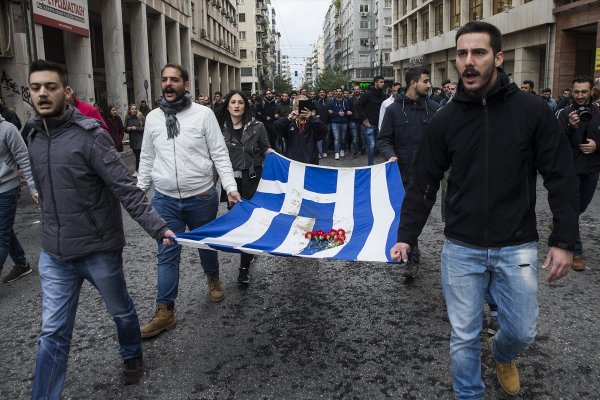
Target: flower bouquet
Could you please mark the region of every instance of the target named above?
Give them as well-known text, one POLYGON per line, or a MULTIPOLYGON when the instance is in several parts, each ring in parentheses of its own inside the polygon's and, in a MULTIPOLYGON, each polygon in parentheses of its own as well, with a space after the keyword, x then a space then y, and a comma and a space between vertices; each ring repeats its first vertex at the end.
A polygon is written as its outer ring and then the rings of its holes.
POLYGON ((315 252, 327 249, 341 245, 345 243, 346 239, 346 232, 341 228, 339 229, 332 229, 326 233, 323 230, 309 231, 305 233, 305 238, 310 239, 306 249, 314 249, 315 252))

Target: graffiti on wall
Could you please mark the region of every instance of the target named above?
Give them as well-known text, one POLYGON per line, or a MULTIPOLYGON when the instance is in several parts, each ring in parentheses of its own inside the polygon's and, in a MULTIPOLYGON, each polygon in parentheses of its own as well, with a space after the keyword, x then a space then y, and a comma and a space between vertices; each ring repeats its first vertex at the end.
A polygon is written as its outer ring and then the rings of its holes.
POLYGON ((33 106, 31 96, 28 85, 20 85, 14 80, 16 79, 11 78, 7 71, 3 71, 0 80, 0 88, 2 92, 6 99, 18 97, 21 101, 25 103, 25 110, 28 119, 33 113, 33 106))

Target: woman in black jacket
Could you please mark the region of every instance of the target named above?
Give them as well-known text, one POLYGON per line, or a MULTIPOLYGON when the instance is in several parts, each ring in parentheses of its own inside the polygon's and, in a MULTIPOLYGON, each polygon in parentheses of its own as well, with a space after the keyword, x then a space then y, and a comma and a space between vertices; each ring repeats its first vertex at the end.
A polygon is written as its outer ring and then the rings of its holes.
POLYGON ((131 104, 125 117, 125 130, 129 135, 129 145, 135 156, 135 171, 132 177, 137 177, 140 159, 140 156, 143 138, 144 126, 144 117, 142 113, 138 111, 136 104, 131 104))
MULTIPOLYGON (((264 124, 254 118, 252 108, 248 99, 241 91, 233 90, 225 98, 224 104, 217 116, 229 153, 239 193, 245 200, 253 197, 257 189, 261 176, 263 159, 266 152, 271 150, 264 124)), ((249 284, 249 267, 254 258, 253 254, 241 253, 240 268, 238 278, 238 284, 249 284)))

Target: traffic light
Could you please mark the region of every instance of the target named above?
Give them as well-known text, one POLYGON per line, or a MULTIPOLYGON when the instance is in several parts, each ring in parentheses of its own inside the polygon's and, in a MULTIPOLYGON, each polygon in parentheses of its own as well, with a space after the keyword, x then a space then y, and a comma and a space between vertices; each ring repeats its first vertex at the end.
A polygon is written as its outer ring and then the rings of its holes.
POLYGON ((297 78, 298 74, 298 71, 294 71, 294 74, 297 78))

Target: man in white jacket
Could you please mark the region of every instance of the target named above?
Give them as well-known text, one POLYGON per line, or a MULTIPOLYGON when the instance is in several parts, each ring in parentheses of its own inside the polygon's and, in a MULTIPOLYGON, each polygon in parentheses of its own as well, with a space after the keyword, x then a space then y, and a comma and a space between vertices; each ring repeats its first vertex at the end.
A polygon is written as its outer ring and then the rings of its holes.
MULTIPOLYGON (((177 64, 166 64, 161 71, 161 89, 163 94, 158 107, 147 115, 139 167, 138 187, 147 192, 153 183, 156 191, 151 203, 173 231, 178 233, 197 228, 215 219, 218 207, 218 198, 213 179, 213 164, 220 176, 223 188, 228 194, 228 201, 233 204, 241 200, 234 177, 228 151, 214 113, 208 108, 193 102, 189 92, 189 74, 183 67, 177 64)), ((158 243, 156 312, 148 324, 141 326, 142 338, 154 337, 163 331, 175 328, 174 302, 177 296, 181 245, 168 246, 158 243)), ((200 262, 208 279, 209 297, 212 302, 220 302, 225 298, 219 278, 219 266, 217 252, 210 250, 199 250, 200 262)))

